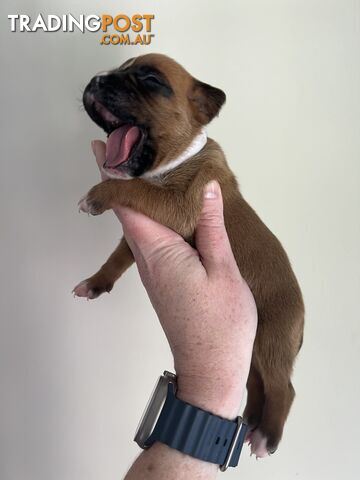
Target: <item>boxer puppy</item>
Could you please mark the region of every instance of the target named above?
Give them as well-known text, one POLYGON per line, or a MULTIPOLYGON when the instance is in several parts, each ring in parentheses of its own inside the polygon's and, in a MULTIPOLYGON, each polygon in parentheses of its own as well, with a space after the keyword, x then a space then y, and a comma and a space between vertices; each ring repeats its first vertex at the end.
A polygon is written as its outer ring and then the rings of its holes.
MULTIPOLYGON (((303 340, 304 309, 301 291, 286 254, 280 243, 239 193, 237 182, 227 163, 220 146, 213 139, 207 139, 203 129, 219 112, 226 99, 223 91, 193 78, 182 66, 164 55, 148 54, 129 60, 119 68, 94 77, 84 90, 83 101, 87 113, 108 135, 104 171, 110 179, 94 186, 79 203, 81 211, 97 215, 117 205, 123 205, 139 211, 179 233, 183 238, 192 243, 196 224, 202 205, 202 197, 205 184, 215 179, 219 182, 223 193, 225 225, 238 266, 254 295, 258 311, 258 328, 247 386, 248 396, 244 417, 251 428, 250 439, 252 452, 261 457, 275 451, 282 436, 284 424, 295 395, 291 380, 294 361, 303 340)), ((95 275, 80 283, 74 290, 75 295, 91 299, 111 290, 115 282, 134 261, 126 240, 122 238, 118 247, 95 275)))

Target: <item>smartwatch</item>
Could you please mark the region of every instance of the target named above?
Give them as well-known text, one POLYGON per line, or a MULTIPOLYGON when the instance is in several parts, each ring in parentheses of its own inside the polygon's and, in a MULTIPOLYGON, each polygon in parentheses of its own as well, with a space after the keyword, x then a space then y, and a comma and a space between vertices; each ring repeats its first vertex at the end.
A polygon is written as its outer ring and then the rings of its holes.
POLYGON ((165 371, 158 381, 148 403, 135 435, 134 440, 141 448, 146 449, 158 441, 191 456, 204 461, 220 465, 220 470, 224 471, 229 467, 234 467, 238 465, 240 455, 247 431, 247 426, 239 415, 234 421, 225 419, 182 401, 176 397, 177 383, 175 374, 165 371))

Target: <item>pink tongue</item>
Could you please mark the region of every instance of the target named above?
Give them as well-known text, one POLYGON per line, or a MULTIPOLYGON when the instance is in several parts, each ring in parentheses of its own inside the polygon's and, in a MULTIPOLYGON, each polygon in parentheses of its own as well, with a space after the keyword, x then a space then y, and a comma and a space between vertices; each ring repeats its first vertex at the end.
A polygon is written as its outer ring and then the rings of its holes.
POLYGON ((123 125, 112 132, 108 138, 106 146, 106 158, 105 167, 109 167, 114 168, 124 162, 128 160, 132 149, 138 140, 140 136, 140 130, 137 126, 123 125))

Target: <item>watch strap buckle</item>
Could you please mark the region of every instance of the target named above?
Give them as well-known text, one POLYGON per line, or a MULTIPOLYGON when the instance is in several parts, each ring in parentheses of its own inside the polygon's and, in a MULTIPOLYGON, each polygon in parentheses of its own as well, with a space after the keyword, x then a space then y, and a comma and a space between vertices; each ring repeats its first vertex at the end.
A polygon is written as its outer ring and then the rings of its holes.
POLYGON ((224 462, 220 467, 220 471, 225 472, 229 466, 237 465, 241 452, 242 446, 244 442, 248 427, 247 424, 243 423, 243 420, 241 416, 237 416, 237 425, 227 454, 224 462), (233 458, 235 454, 238 458, 233 458))

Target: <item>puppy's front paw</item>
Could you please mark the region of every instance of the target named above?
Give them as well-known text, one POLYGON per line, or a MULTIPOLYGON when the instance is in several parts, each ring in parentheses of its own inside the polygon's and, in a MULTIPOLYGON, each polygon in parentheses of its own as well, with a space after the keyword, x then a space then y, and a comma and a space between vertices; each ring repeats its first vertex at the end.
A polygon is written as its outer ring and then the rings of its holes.
POLYGON ((111 291, 113 286, 113 281, 109 279, 105 276, 100 274, 95 274, 94 276, 79 283, 73 290, 74 296, 81 297, 88 299, 88 300, 97 298, 99 296, 103 293, 111 291))
POLYGON ((107 208, 102 198, 95 185, 88 193, 82 197, 78 203, 79 211, 93 215, 99 215, 103 213, 107 208))
POLYGON ((81 282, 75 287, 74 288, 72 292, 74 296, 85 298, 89 300, 90 299, 96 298, 87 280, 85 280, 81 282))

